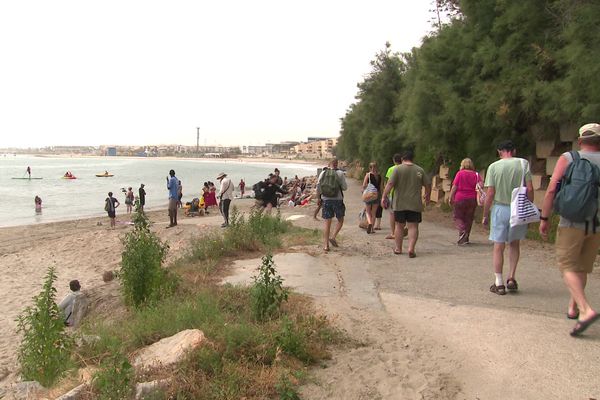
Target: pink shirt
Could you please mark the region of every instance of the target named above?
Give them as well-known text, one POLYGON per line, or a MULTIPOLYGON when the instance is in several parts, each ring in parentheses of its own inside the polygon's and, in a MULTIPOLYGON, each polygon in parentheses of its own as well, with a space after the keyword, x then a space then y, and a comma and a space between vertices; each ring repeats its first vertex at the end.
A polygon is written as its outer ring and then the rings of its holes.
POLYGON ((477 172, 475 171, 463 169, 463 170, 458 171, 454 179, 453 184, 457 189, 455 194, 454 201, 456 202, 468 199, 476 199, 477 195, 476 186, 477 182, 481 180, 477 172))

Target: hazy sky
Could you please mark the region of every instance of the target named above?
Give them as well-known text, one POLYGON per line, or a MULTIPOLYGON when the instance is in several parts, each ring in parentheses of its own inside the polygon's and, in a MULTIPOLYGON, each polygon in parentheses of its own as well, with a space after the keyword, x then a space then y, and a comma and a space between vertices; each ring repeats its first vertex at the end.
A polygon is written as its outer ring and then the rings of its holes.
POLYGON ((357 84, 370 69, 369 63, 389 40, 394 51, 410 51, 430 29, 430 0, 389 0, 356 1, 348 0, 260 1, 152 1, 21 0, 0 2, 0 146, 36 147, 50 145, 153 144, 174 143, 196 145, 196 127, 200 127, 200 144, 259 144, 289 140, 305 140, 307 136, 338 136, 339 120, 353 101, 357 84))

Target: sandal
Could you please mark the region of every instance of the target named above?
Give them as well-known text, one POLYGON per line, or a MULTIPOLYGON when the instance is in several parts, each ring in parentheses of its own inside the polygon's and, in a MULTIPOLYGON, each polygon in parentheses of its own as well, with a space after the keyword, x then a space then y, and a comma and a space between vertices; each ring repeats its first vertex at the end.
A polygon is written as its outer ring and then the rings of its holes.
POLYGON ((329 252, 330 250, 330 248, 328 247, 324 248, 323 249, 324 252, 329 252))
POLYGON ((490 292, 495 293, 499 295, 505 295, 506 293, 506 289, 504 285, 498 285, 493 284, 490 288, 490 292))
POLYGON ((391 235, 388 235, 384 238, 387 239, 395 239, 395 236, 390 234, 391 235))
POLYGON ((393 250, 394 254, 399 255, 403 254, 402 253, 402 251, 397 251, 399 250, 395 249, 393 250))
POLYGON ((409 250, 408 254, 409 258, 416 258, 416 253, 414 252, 410 252, 409 250))
POLYGON ((575 326, 571 332, 570 333, 571 337, 575 337, 584 332, 588 327, 599 319, 600 319, 600 314, 595 313, 595 315, 591 317, 584 321, 578 320, 575 326))
POLYGON ((579 315, 579 314, 578 310, 575 314, 569 314, 571 313, 567 312, 567 318, 573 320, 574 320, 578 319, 579 315))
POLYGON ((368 225, 366 230, 367 234, 371 234, 373 231, 373 226, 374 225, 370 224, 368 225))
POLYGON ((336 239, 330 238, 329 241, 334 247, 338 247, 338 243, 337 243, 336 239))
POLYGON ((514 292, 518 290, 518 286, 517 281, 513 278, 509 278, 508 280, 507 278, 507 283, 506 287, 509 291, 514 292))

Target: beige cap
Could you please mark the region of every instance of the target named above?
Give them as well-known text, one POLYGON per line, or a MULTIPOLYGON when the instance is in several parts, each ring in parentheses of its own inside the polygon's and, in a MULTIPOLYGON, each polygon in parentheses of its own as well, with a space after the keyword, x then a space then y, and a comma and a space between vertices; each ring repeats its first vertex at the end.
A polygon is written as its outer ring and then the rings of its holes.
POLYGON ((590 124, 583 125, 579 130, 579 137, 581 138, 596 137, 600 136, 600 124, 594 123, 588 123, 590 124))

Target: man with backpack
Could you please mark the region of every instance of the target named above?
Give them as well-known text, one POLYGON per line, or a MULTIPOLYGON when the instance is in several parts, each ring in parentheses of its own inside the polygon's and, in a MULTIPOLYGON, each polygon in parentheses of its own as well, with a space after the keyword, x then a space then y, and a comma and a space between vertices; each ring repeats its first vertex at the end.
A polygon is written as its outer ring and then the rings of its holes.
POLYGON ((515 278, 516 270, 520 256, 520 241, 525 238, 527 231, 527 225, 510 226, 512 191, 520 186, 524 182, 527 189, 527 198, 533 202, 533 185, 528 161, 520 158, 515 157, 516 147, 512 141, 508 140, 502 142, 496 147, 500 160, 496 161, 489 166, 486 174, 484 186, 486 190, 486 200, 484 204, 482 225, 486 226, 490 223, 487 215, 491 214, 491 220, 489 240, 494 243, 493 252, 493 263, 495 282, 490 288, 490 292, 500 295, 505 295, 507 290, 513 292, 518 291, 518 285, 515 278), (510 269, 505 287, 503 278, 504 251, 508 243, 509 251, 509 263, 510 269))
POLYGON ((598 227, 598 187, 600 183, 600 124, 591 123, 580 127, 578 142, 581 150, 563 153, 555 166, 543 203, 539 230, 542 237, 547 238, 550 227, 549 219, 554 209, 560 216, 555 247, 558 264, 565 283, 571 295, 566 318, 578 320, 569 334, 574 337, 580 335, 593 323, 600 319, 600 316, 589 304, 585 294, 585 289, 588 274, 592 273, 594 263, 600 247, 600 227, 598 227))
POLYGON ((323 240, 324 242, 323 251, 330 251, 329 244, 338 248, 337 236, 343 225, 345 213, 345 206, 343 200, 343 191, 347 190, 347 184, 345 178, 344 172, 338 169, 338 159, 333 159, 330 163, 328 168, 322 171, 318 178, 317 185, 317 196, 319 196, 318 205, 322 206, 322 217, 324 220, 324 227, 323 240), (332 219, 335 215, 337 222, 333 235, 330 236, 332 219))

